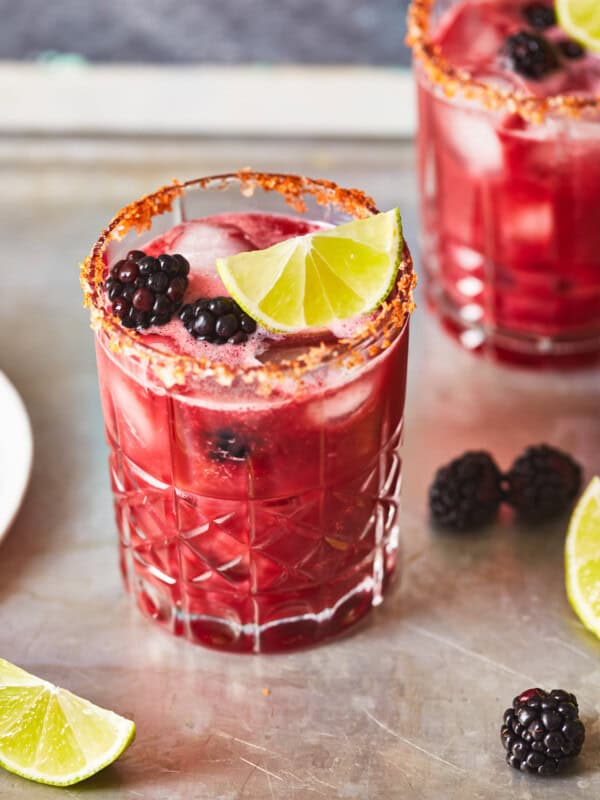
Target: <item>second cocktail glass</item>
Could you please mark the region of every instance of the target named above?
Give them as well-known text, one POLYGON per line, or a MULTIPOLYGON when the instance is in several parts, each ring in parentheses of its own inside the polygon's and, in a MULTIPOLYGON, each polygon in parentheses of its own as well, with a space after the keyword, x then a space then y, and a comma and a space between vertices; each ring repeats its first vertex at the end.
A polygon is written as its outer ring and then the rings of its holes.
POLYGON ((469 349, 486 351, 513 362, 529 365, 573 366, 600 360, 600 229, 597 210, 600 205, 600 103, 592 90, 554 92, 552 86, 600 86, 600 59, 587 55, 553 25, 551 3, 480 3, 473 0, 414 0, 409 15, 409 37, 414 49, 419 101, 419 151, 422 221, 422 248, 428 299, 445 326, 469 349), (525 30, 525 43, 537 46, 538 62, 523 64, 523 72, 548 70, 547 83, 525 79, 505 68, 507 39, 518 29, 525 30), (549 47, 546 65, 539 60, 540 47, 549 47))

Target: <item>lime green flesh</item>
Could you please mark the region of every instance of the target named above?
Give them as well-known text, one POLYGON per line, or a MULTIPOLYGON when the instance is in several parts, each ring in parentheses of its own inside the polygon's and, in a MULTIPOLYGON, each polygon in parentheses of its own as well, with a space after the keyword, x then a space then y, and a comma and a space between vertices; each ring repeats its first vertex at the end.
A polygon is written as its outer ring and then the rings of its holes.
POLYGON ((556 7, 559 24, 567 33, 590 49, 600 53, 600 2, 596 0, 557 0, 556 7))
POLYGON ((336 227, 289 239, 264 250, 245 252, 217 260, 217 267, 220 277, 234 299, 246 312, 267 329, 286 332, 325 327, 335 322, 368 313, 378 306, 389 294, 395 283, 403 249, 401 221, 398 209, 390 211, 336 227))
POLYGON ((600 637, 600 477, 594 477, 574 510, 569 526, 565 549, 566 571, 566 585, 569 601, 584 625, 600 637))
POLYGON ((34 781, 53 785, 68 786, 89 777, 116 760, 132 741, 135 734, 134 723, 36 677, 0 658, 0 765, 11 772, 34 781))

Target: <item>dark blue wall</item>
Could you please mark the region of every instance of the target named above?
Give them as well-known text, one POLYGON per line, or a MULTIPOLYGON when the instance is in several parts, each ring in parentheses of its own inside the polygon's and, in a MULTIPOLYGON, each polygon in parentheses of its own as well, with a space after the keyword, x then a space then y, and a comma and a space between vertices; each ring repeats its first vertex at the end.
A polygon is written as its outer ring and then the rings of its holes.
POLYGON ((0 0, 0 58, 34 59, 49 51, 78 53, 92 61, 187 63, 201 62, 224 63, 254 62, 267 63, 344 63, 391 65, 408 62, 408 54, 403 44, 407 0, 0 0))

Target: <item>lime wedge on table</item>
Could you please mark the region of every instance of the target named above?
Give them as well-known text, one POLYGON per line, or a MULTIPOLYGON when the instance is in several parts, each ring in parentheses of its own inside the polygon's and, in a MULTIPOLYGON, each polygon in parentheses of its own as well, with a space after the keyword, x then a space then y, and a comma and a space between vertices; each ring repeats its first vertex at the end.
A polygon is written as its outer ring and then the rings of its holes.
POLYGON ((393 287, 400 263, 403 244, 400 213, 394 210, 286 240, 263 250, 244 252, 217 260, 217 269, 223 282, 232 296, 247 313, 268 330, 292 332, 311 327, 323 327, 335 322, 372 311, 385 299, 393 287))
POLYGON ((565 554, 566 562, 566 587, 569 600, 573 608, 586 627, 600 637, 600 477, 594 477, 575 508, 570 521, 566 542, 565 554))
POLYGON ((559 23, 564 31, 591 50, 600 52, 600 3, 596 0, 557 0, 556 9, 559 23))
POLYGON ((30 674, 0 658, 0 765, 12 773, 41 783, 63 786, 71 785, 91 776, 117 759, 132 741, 135 733, 134 723, 72 694, 30 674))

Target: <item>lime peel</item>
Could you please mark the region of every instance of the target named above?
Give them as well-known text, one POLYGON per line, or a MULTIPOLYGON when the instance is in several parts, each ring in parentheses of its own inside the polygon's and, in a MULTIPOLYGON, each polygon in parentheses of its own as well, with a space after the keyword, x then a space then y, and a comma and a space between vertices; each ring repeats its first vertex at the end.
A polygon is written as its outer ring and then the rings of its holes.
POLYGON ((558 21, 563 30, 576 40, 593 52, 600 52, 600 3, 596 0, 556 0, 556 9, 558 21))
POLYGON ((370 313, 382 303, 394 287, 402 257, 403 243, 401 219, 398 209, 393 210, 334 227, 322 229, 297 237, 290 238, 263 250, 244 252, 216 260, 217 270, 228 291, 245 312, 267 329, 277 332, 294 332, 311 328, 323 328, 342 320, 370 313))
POLYGON ((5 660, 0 658, 0 765, 10 772, 39 783, 58 786, 69 786, 88 778, 115 761, 133 741, 135 734, 134 723, 29 673, 5 660))
POLYGON ((574 509, 569 525, 565 546, 566 588, 568 599, 573 609, 585 626, 600 638, 600 477, 596 476, 591 481, 574 509))

